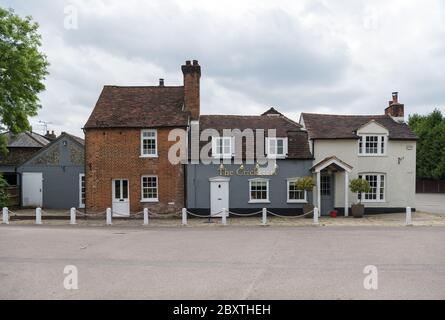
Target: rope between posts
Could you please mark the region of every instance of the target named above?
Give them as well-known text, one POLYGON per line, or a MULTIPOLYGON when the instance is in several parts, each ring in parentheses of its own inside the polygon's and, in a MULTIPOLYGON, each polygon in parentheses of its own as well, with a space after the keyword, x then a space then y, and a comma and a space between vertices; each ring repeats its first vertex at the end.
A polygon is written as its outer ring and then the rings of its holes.
POLYGON ((306 216, 314 212, 314 210, 312 210, 304 214, 296 216, 287 216, 279 215, 268 210, 267 209, 267 213, 268 213, 274 216, 282 218, 301 218, 306 216))
POLYGON ((229 211, 229 214, 236 216, 243 217, 248 217, 256 215, 262 213, 262 209, 261 211, 253 212, 254 213, 241 214, 229 211))
POLYGON ((11 216, 11 213, 14 217, 15 216, 18 214, 8 209, 8 212, 11 216))
POLYGON ((186 213, 199 218, 209 218, 214 217, 222 213, 224 211, 220 211, 216 213, 208 215, 199 215, 194 213, 187 210, 186 213))

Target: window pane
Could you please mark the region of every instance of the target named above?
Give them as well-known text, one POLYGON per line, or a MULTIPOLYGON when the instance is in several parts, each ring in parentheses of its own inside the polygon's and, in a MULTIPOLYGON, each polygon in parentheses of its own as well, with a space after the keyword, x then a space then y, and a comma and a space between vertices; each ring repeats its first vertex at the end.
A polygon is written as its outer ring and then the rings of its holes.
POLYGON ((323 176, 322 174, 320 184, 321 182, 320 191, 321 195, 324 196, 330 196, 331 192, 331 181, 330 176, 323 176))
POLYGON ((119 199, 121 198, 120 185, 120 180, 116 180, 114 181, 115 189, 115 199, 119 199))
POLYGON ((122 198, 124 199, 128 199, 128 180, 122 180, 122 186, 123 184, 122 191, 122 198))
POLYGON ((85 204, 85 189, 86 191, 85 184, 85 176, 81 176, 81 204, 85 204))

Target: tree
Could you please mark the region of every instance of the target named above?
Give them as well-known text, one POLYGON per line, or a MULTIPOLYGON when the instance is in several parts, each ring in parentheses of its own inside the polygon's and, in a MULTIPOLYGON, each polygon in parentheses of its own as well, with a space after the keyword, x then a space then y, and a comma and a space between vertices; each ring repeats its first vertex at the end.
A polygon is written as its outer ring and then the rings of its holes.
POLYGON ((4 179, 2 174, 0 174, 0 207, 2 208, 7 206, 9 201, 9 199, 8 194, 6 189, 8 186, 8 184, 5 179, 4 179))
POLYGON ((440 110, 436 109, 428 115, 423 115, 415 114, 409 117, 408 125, 419 138, 417 145, 417 167, 416 169, 418 178, 439 180, 440 179, 445 179, 445 119, 440 110))
MULTIPOLYGON (((7 10, 0 7, 0 131, 8 130, 14 133, 22 132, 30 129, 28 118, 37 115, 38 108, 40 108, 38 94, 46 88, 43 81, 48 73, 47 70, 49 64, 45 55, 39 51, 41 44, 41 37, 38 31, 39 25, 35 22, 29 16, 22 18, 14 13, 12 9, 7 10)), ((0 142, 0 152, 7 153, 5 137, 2 136, 0 142)))
MULTIPOLYGON (((370 185, 368 181, 364 179, 357 178, 350 181, 349 187, 351 191, 351 192, 359 194, 366 193, 370 191, 370 185)), ((359 202, 361 205, 361 197, 358 197, 359 202)))

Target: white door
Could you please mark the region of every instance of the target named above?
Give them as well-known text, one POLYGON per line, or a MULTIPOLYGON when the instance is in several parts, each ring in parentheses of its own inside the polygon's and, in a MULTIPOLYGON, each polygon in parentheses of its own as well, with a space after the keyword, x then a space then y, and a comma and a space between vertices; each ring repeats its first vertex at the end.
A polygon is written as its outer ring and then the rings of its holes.
POLYGON ((43 201, 42 195, 43 181, 43 177, 42 173, 22 173, 22 205, 25 207, 42 207, 43 201))
POLYGON ((128 180, 124 179, 117 179, 112 181, 112 205, 113 217, 128 217, 130 214, 129 190, 128 180))
POLYGON ((223 208, 229 210, 229 178, 214 178, 210 180, 210 192, 211 210, 211 214, 217 216, 221 216, 221 212, 223 208), (215 214, 220 213, 217 215, 215 214))

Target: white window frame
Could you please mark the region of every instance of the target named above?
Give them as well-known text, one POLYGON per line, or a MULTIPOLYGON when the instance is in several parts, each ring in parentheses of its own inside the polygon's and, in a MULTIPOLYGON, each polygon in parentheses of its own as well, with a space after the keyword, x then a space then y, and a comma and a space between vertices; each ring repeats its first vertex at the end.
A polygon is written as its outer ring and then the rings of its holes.
POLYGON ((142 129, 140 135, 140 157, 145 158, 154 158, 158 157, 158 137, 157 130, 155 129, 142 129), (149 133, 147 132, 154 133, 155 147, 155 153, 153 154, 148 154, 144 153, 144 140, 153 139, 153 137, 148 138, 144 137, 144 133, 149 133))
MULTIPOLYGON (((288 178, 287 181, 287 202, 290 203, 307 203, 307 191, 303 191, 304 192, 304 199, 290 199, 289 195, 290 193, 290 183, 294 182, 298 182, 296 181, 300 178, 288 178)), ((302 190, 296 190, 298 191, 302 191, 302 190)))
POLYGON ((376 176, 377 178, 377 189, 376 198, 378 199, 366 199, 366 193, 361 193, 360 198, 361 196, 361 202, 366 203, 374 203, 379 202, 381 203, 386 202, 387 177, 385 173, 366 172, 364 173, 359 173, 358 176, 360 178, 366 180, 365 176, 376 176), (383 180, 383 199, 380 199, 381 191, 380 193, 381 185, 381 179, 382 175, 384 177, 383 180))
POLYGON ((361 156, 386 156, 387 152, 388 144, 388 136, 385 134, 362 134, 364 135, 359 135, 359 138, 357 144, 358 155, 361 156), (377 137, 377 153, 367 153, 366 150, 366 141, 367 137, 377 137), (383 153, 382 150, 382 142, 383 144, 383 153), (361 143, 361 147, 360 149, 360 145, 361 143))
POLYGON ((84 178, 85 186, 86 188, 86 182, 85 175, 86 174, 83 173, 79 174, 79 208, 85 208, 85 203, 82 203, 82 198, 85 198, 86 201, 86 192, 84 193, 85 197, 82 197, 82 178, 84 178))
POLYGON ((249 203, 270 203, 269 197, 270 189, 269 179, 260 178, 257 178, 253 179, 249 179, 249 203), (252 189, 252 182, 265 182, 266 184, 266 191, 267 199, 252 199, 252 193, 251 195, 252 189))
POLYGON ((223 136, 225 137, 212 137, 212 155, 214 158, 223 159, 231 159, 233 155, 234 147, 234 137, 229 137, 223 136), (226 153, 224 151, 224 141, 230 141, 230 152, 226 153), (222 149, 223 153, 218 153, 218 141, 223 141, 222 149))
POLYGON ((159 179, 157 175, 142 175, 141 178, 141 202, 151 203, 155 202, 159 202, 159 179), (144 198, 144 188, 143 181, 144 183, 144 178, 156 178, 156 193, 157 197, 155 198, 144 198))
POLYGON ((266 145, 266 153, 268 157, 277 158, 286 158, 286 157, 288 153, 288 139, 286 136, 285 138, 281 137, 277 137, 271 138, 272 137, 267 137, 265 141, 266 145), (275 141, 275 146, 277 146, 277 142, 280 140, 283 141, 283 152, 282 154, 278 154, 271 152, 271 141, 275 141))

